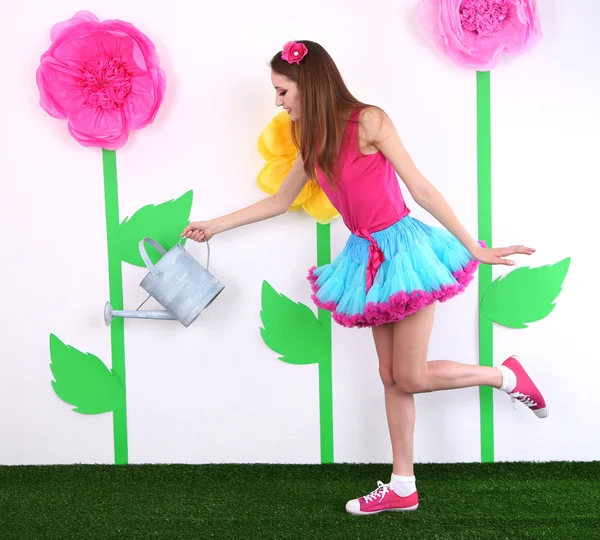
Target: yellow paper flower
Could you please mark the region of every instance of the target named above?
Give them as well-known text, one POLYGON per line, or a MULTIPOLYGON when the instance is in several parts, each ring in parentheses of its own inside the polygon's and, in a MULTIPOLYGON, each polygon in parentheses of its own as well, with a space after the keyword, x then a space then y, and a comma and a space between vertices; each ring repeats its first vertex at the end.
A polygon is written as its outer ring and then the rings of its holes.
MULTIPOLYGON (((277 192, 286 176, 289 172, 297 156, 297 150, 291 138, 291 121, 287 112, 283 111, 273 118, 269 125, 265 127, 258 140, 258 151, 261 156, 267 162, 258 175, 257 182, 258 187, 270 195, 277 192)), ((320 187, 316 182, 308 181, 290 208, 293 211, 303 209, 320 223, 329 223, 340 216, 320 187)))

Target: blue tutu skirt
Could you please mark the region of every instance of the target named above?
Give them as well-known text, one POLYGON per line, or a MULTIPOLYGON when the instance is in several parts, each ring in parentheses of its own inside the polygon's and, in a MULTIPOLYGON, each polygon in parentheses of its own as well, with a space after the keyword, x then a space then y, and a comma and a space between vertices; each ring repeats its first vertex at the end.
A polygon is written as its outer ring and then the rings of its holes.
POLYGON ((371 287, 367 290, 367 271, 370 241, 352 233, 342 252, 329 264, 311 268, 308 277, 313 290, 312 299, 318 307, 332 312, 333 319, 339 324, 346 327, 370 327, 398 321, 437 301, 443 302, 461 293, 472 280, 479 263, 457 239, 445 229, 428 225, 408 215, 386 229, 371 234, 384 255, 384 260, 376 274, 371 287))

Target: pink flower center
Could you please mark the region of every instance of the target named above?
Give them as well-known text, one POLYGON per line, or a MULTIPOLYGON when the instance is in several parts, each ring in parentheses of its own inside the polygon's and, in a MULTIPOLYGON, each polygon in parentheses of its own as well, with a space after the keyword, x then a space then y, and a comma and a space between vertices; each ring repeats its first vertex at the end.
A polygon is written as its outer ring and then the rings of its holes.
POLYGON ((127 70, 124 62, 119 58, 112 58, 106 54, 102 54, 93 61, 85 64, 82 71, 82 83, 83 89, 87 97, 86 101, 88 105, 108 110, 120 107, 128 96, 131 90, 131 82, 132 76, 127 70))
POLYGON ((480 36, 484 37, 491 36, 502 30, 502 22, 506 19, 509 9, 509 0, 463 0, 460 6, 459 11, 462 27, 468 31, 475 32, 480 36))

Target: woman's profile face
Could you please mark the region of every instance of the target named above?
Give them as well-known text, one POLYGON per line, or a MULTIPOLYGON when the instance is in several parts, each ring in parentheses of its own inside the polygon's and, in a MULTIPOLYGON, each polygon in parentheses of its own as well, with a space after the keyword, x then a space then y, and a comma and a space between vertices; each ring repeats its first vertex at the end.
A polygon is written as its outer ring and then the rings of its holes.
POLYGON ((281 107, 287 111, 292 121, 297 121, 300 119, 301 111, 299 90, 297 85, 294 81, 273 71, 271 73, 271 80, 276 92, 276 106, 281 107))

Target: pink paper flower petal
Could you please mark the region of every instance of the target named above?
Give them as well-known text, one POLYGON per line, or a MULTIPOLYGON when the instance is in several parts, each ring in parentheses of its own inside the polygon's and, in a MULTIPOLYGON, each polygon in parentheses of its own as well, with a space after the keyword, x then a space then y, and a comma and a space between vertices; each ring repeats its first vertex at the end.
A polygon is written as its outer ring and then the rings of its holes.
POLYGON ((140 129, 153 122, 160 106, 162 102, 162 96, 164 93, 164 74, 156 83, 149 75, 134 78, 131 93, 124 107, 124 113, 128 124, 131 129, 140 129))
POLYGON ((63 105, 57 101, 49 90, 45 70, 44 71, 40 65, 36 72, 36 81, 40 94, 40 98, 39 102, 41 107, 52 117, 60 119, 66 118, 66 112, 63 105))
POLYGON ((86 11, 79 11, 69 20, 58 23, 53 26, 50 31, 50 37, 52 42, 58 39, 61 33, 66 29, 72 26, 78 25, 82 23, 89 22, 99 22, 99 20, 93 13, 86 11))
POLYGON ((122 110, 118 109, 105 110, 97 107, 83 107, 68 115, 69 129, 72 135, 82 144, 89 146, 101 146, 108 149, 118 149, 115 145, 118 141, 127 140, 124 128, 124 116, 122 110))
POLYGON ((140 67, 149 70, 159 66, 159 59, 154 45, 146 35, 129 23, 121 21, 105 21, 104 23, 106 31, 125 33, 134 40, 143 56, 136 55, 134 58, 137 62, 140 62, 140 67), (143 64, 141 63, 143 58, 143 64))
POLYGON ((60 112, 60 118, 66 117, 67 113, 80 107, 85 105, 86 101, 86 97, 80 84, 79 71, 54 60, 53 58, 48 58, 44 64, 42 90, 46 99, 51 98, 51 102, 60 112))
POLYGON ((68 128, 70 134, 82 145, 88 147, 100 147, 109 150, 117 150, 123 147, 126 143, 128 139, 128 132, 124 131, 115 136, 93 137, 87 135, 87 134, 78 132, 73 126, 69 125, 68 128))
POLYGON ((68 119, 70 125, 80 133, 84 133, 92 137, 100 137, 104 136, 113 137, 118 134, 123 130, 123 112, 119 109, 113 109, 105 110, 98 107, 82 107, 69 114, 68 119))
POLYGON ((152 112, 156 98, 156 93, 152 79, 149 75, 136 77, 132 82, 132 89, 127 101, 124 106, 124 113, 128 126, 133 129, 138 129, 146 125, 152 112))

